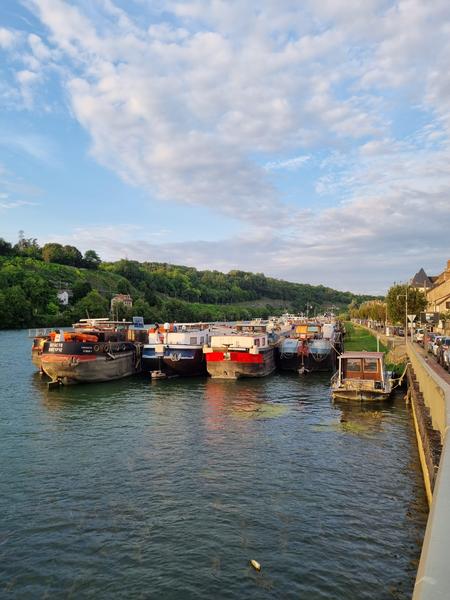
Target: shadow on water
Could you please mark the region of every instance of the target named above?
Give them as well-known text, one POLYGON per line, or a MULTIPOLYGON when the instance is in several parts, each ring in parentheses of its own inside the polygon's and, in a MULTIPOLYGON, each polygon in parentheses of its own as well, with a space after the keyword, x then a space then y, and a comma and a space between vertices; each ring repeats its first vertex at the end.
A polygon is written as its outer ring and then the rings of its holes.
POLYGON ((71 385, 50 389, 48 387, 49 378, 36 372, 31 375, 32 388, 40 399, 44 407, 51 411, 59 411, 70 410, 71 413, 75 413, 76 409, 89 408, 89 412, 110 410, 112 406, 116 406, 132 401, 136 394, 141 397, 145 389, 149 384, 137 376, 110 382, 71 385))

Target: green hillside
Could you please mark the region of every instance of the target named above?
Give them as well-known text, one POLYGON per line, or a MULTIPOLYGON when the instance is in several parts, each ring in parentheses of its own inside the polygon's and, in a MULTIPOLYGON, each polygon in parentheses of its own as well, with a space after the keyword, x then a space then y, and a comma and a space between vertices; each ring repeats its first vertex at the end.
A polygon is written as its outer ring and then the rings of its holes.
POLYGON ((132 314, 144 316, 147 322, 243 319, 281 313, 286 310, 296 312, 304 311, 321 312, 332 307, 336 310, 345 309, 352 301, 358 303, 371 298, 334 290, 328 287, 294 283, 237 270, 226 273, 160 263, 124 260, 102 263, 94 251, 88 251, 84 256, 74 247, 48 243, 41 249, 35 240, 23 240, 14 247, 0 239, 0 328, 14 328, 38 326, 68 325, 82 317, 108 315, 111 297, 117 293, 129 293, 133 299, 133 309, 129 311, 119 304, 119 318, 129 318, 132 314), (63 307, 58 300, 57 293, 61 289, 71 290, 70 306, 63 307))

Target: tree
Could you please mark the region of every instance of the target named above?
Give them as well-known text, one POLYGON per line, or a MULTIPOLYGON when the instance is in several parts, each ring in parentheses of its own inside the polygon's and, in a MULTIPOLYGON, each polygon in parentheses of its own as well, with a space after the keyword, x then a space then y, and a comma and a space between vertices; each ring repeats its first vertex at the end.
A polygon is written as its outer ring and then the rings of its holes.
POLYGON ((87 250, 84 255, 83 261, 86 268, 95 269, 96 269, 100 266, 101 262, 101 260, 96 251, 92 250, 87 250))
POLYGON ((29 301, 26 297, 24 290, 18 285, 17 285, 4 289, 0 295, 0 327, 5 328, 13 328, 15 329, 25 327, 31 323, 33 318, 31 303, 29 301))
POLYGON ((45 262, 62 264, 65 265, 79 267, 83 265, 83 258, 81 252, 76 247, 69 245, 62 246, 61 244, 55 243, 47 243, 42 249, 42 257, 45 262))
POLYGON ((66 261, 61 264, 65 264, 71 266, 79 267, 83 266, 83 257, 81 253, 75 246, 70 245, 66 245, 63 247, 64 251, 64 261, 66 261))
POLYGON ((406 285, 395 285, 390 288, 386 297, 387 308, 389 320, 393 323, 404 323, 406 319, 406 294, 407 292, 408 308, 408 314, 418 314, 426 308, 427 304, 427 300, 424 294, 419 290, 406 285))
POLYGON ((79 280, 73 285, 72 290, 73 295, 71 300, 75 303, 83 298, 92 291, 92 287, 89 281, 83 280, 79 280))
POLYGON ((48 243, 43 246, 42 251, 42 257, 45 262, 50 263, 55 263, 64 264, 64 249, 62 245, 57 243, 48 243))
POLYGON ((42 259, 42 250, 38 244, 36 238, 27 238, 23 237, 23 233, 21 230, 18 243, 14 246, 14 250, 17 255, 22 256, 33 258, 38 260, 42 259))
POLYGON ((109 308, 107 300, 101 296, 97 290, 93 290, 74 305, 74 313, 78 319, 88 317, 93 318, 107 316, 109 312, 109 308))
POLYGON ((11 256, 13 253, 12 245, 8 242, 2 238, 0 238, 0 256, 11 256))

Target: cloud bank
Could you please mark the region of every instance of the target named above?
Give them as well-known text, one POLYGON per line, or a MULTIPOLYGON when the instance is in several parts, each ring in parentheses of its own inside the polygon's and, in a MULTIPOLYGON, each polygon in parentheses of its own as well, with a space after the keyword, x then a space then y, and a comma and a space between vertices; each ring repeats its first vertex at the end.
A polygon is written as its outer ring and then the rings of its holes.
POLYGON ((126 250, 129 255, 222 268, 240 266, 298 280, 313 279, 339 286, 380 292, 395 279, 409 277, 419 265, 438 270, 447 258, 450 217, 449 189, 450 77, 447 65, 450 58, 450 4, 445 1, 330 0, 323 2, 285 0, 253 2, 190 0, 139 4, 140 14, 125 9, 128 3, 105 0, 98 3, 28 0, 46 32, 45 36, 0 30, 0 45, 13 54, 22 43, 21 66, 17 61, 17 88, 26 109, 34 108, 47 79, 58 76, 71 114, 90 135, 92 157, 134 186, 140 187, 159 200, 203 207, 245 223, 245 234, 213 244, 195 240, 189 243, 110 242, 105 254, 126 250), (279 180, 284 174, 297 178, 286 195, 279 180), (304 189, 312 189, 306 201, 304 189))

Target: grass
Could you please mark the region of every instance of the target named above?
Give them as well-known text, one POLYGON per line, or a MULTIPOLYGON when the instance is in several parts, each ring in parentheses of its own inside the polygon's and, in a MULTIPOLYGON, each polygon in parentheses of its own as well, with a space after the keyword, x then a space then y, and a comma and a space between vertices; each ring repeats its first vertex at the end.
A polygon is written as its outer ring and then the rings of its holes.
MULTIPOLYGON (((345 347, 345 351, 377 351, 377 338, 366 329, 350 322, 345 322, 346 334, 344 342, 345 347)), ((387 352, 387 348, 380 341, 379 350, 383 352, 387 352)))

